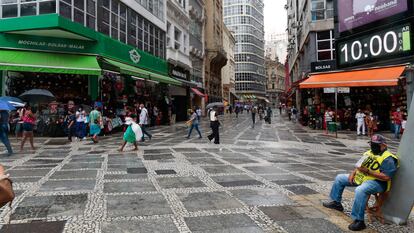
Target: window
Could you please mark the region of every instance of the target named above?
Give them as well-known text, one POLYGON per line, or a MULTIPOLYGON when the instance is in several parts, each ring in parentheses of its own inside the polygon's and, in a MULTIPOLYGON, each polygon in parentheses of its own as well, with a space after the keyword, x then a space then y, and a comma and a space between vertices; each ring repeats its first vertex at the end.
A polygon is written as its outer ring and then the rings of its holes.
POLYGON ((56 13, 56 0, 0 0, 0 18, 7 18, 25 16, 36 15, 43 14, 56 13))
POLYGON ((323 20, 331 18, 333 18, 333 0, 312 0, 311 4, 312 10, 311 8, 312 14, 312 21, 323 20))
POLYGON ((180 50, 181 46, 181 36, 182 32, 179 30, 180 29, 174 28, 174 38, 175 40, 174 49, 179 50, 180 50))
POLYGON ((335 59, 335 46, 334 33, 331 29, 330 31, 316 32, 316 36, 317 60, 320 61, 327 60, 331 60, 335 59))
MULTIPOLYGON (((60 15, 73 21, 81 24, 94 30, 96 30, 96 4, 97 0, 79 0, 75 1, 67 0, 60 0, 59 11, 60 15)), ((109 15, 104 11, 102 16, 105 22, 108 22, 108 26, 109 24, 109 15), (108 18, 106 21, 106 16, 108 16, 108 18)), ((110 30, 106 27, 103 27, 100 31, 106 34, 110 30)), ((104 0, 102 5, 108 4, 109 0, 104 0)), ((51 13, 53 12, 48 12, 51 13)))

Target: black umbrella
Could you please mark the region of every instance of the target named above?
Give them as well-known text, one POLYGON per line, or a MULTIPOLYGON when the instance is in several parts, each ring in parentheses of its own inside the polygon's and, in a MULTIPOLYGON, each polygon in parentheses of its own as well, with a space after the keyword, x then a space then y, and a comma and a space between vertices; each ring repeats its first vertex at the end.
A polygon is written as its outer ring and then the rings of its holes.
POLYGON ((208 104, 206 107, 206 109, 209 109, 215 107, 224 107, 224 103, 220 102, 215 102, 208 104))
POLYGON ((55 96, 49 91, 44 89, 34 89, 27 91, 20 95, 19 97, 24 100, 28 102, 41 103, 46 103, 55 100, 55 96))

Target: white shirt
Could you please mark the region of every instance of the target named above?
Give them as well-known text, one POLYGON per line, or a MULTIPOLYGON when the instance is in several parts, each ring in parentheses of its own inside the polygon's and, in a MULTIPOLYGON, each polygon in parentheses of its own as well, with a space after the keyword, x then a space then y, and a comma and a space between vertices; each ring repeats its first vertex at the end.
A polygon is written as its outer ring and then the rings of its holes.
POLYGON ((85 111, 79 112, 81 111, 77 111, 76 114, 76 121, 79 122, 86 122, 86 115, 85 111))
POLYGON ((148 124, 148 112, 146 108, 145 107, 141 109, 140 117, 139 120, 139 124, 146 125, 148 124))
POLYGON ((365 114, 363 113, 357 113, 355 117, 357 120, 357 122, 362 123, 364 122, 365 114))
POLYGON ((201 116, 201 112, 202 114, 201 109, 197 109, 196 112, 198 116, 201 116))
POLYGON ((218 120, 216 116, 216 111, 212 110, 210 112, 210 121, 217 121, 218 120))

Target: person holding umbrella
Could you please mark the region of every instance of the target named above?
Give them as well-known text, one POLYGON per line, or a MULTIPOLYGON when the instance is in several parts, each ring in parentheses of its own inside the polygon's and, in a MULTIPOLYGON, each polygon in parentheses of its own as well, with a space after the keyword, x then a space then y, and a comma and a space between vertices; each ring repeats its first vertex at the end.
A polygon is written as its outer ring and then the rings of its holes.
POLYGON ((5 146, 8 152, 7 155, 9 156, 13 154, 13 151, 9 141, 8 135, 9 127, 9 111, 14 110, 16 109, 13 106, 7 102, 3 101, 0 101, 0 139, 5 146))
POLYGON ((29 140, 32 150, 36 150, 35 149, 33 141, 33 127, 36 121, 35 115, 33 113, 30 105, 26 105, 23 115, 23 119, 22 117, 23 123, 23 138, 21 143, 20 150, 23 151, 24 145, 27 139, 29 138, 29 140))

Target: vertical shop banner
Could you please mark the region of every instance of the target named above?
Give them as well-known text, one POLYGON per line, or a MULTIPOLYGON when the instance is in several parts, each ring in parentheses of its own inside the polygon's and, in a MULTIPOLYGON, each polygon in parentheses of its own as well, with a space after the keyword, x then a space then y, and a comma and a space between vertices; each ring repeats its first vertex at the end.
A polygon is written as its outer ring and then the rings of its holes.
POLYGON ((407 11, 408 7, 407 0, 338 0, 337 7, 339 28, 339 32, 347 31, 385 18, 407 11))

